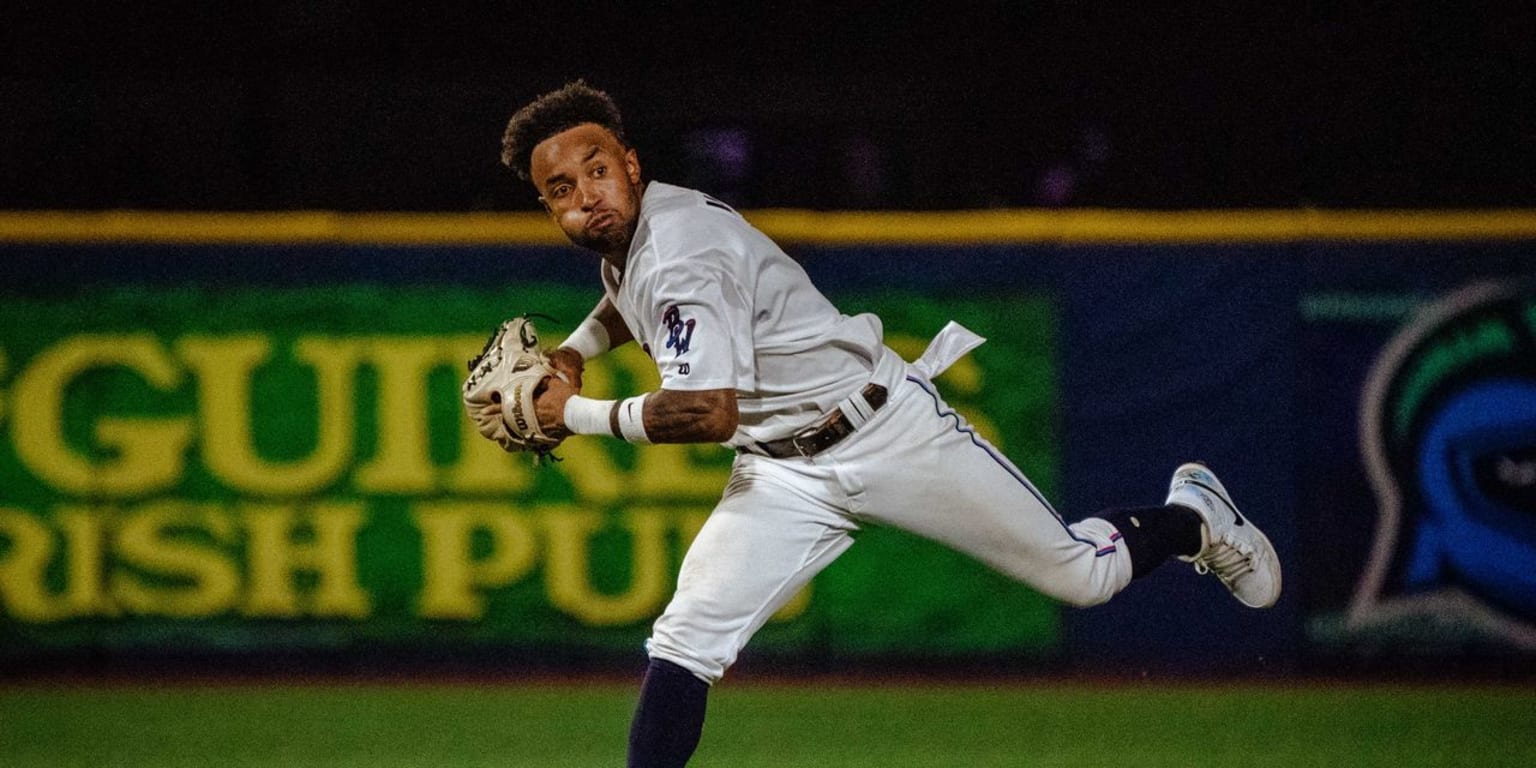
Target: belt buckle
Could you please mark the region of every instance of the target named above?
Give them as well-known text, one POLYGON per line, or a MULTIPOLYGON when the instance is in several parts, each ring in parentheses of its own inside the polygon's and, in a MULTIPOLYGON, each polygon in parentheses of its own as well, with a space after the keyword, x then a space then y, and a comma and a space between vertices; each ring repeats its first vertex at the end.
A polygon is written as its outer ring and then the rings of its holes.
POLYGON ((806 458, 810 458, 814 455, 814 451, 802 444, 802 440, 808 440, 820 432, 824 425, 819 422, 802 429, 791 436, 789 440, 799 456, 806 458))

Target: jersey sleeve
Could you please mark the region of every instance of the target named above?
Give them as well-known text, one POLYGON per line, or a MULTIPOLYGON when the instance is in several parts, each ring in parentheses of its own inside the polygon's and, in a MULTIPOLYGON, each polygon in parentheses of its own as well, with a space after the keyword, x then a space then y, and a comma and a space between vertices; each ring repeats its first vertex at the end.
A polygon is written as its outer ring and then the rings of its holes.
POLYGON ((750 389, 754 385, 752 311, 748 294, 731 274, 708 258, 694 258, 653 275, 650 295, 656 330, 650 339, 644 340, 646 350, 658 367, 662 389, 685 390, 726 389, 750 389))

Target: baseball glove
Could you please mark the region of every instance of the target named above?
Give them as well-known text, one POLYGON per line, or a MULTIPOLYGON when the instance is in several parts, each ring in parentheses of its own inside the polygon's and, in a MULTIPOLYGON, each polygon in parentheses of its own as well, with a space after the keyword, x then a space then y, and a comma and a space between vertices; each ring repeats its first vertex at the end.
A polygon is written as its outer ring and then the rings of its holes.
POLYGON ((548 377, 556 375, 539 346, 537 332, 527 315, 503 322, 492 335, 479 356, 468 362, 469 374, 463 386, 463 399, 467 413, 481 435, 495 442, 508 452, 533 452, 537 461, 545 459, 562 440, 544 432, 538 422, 535 410, 535 400, 548 377))

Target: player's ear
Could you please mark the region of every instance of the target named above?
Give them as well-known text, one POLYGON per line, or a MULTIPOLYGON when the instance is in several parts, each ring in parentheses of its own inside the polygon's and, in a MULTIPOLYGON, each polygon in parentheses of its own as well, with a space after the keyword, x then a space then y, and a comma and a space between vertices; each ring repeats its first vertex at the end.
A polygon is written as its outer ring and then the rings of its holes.
POLYGON ((626 175, 631 184, 639 185, 641 178, 641 170, 637 152, 634 148, 628 148, 624 156, 626 175))
POLYGON ((558 218, 547 200, 544 196, 539 195, 538 200, 546 212, 552 219, 556 219, 558 222, 558 218))

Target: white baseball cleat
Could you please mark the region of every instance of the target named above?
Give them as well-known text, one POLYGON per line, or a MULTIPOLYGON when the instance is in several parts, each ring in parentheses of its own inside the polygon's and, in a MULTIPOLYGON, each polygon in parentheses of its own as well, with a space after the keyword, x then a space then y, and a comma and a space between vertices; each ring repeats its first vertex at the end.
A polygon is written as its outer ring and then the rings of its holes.
POLYGON ((1178 556, 1181 560, 1192 562, 1198 574, 1214 573, 1240 603, 1253 608, 1267 608, 1275 604, 1281 594, 1281 567, 1276 551, 1263 532, 1241 514, 1214 473, 1203 464, 1191 462, 1181 465, 1173 475, 1165 504, 1177 504, 1193 509, 1203 519, 1201 551, 1195 556, 1178 556))

